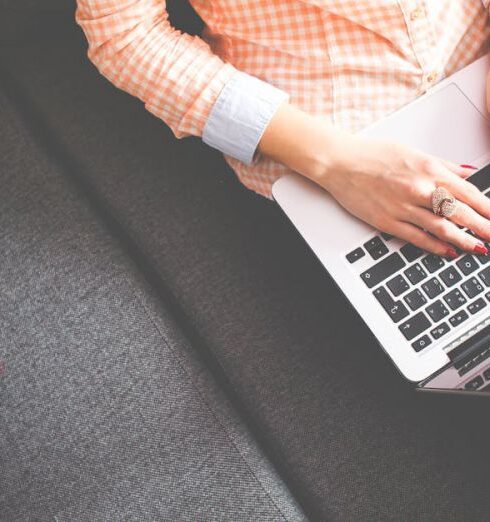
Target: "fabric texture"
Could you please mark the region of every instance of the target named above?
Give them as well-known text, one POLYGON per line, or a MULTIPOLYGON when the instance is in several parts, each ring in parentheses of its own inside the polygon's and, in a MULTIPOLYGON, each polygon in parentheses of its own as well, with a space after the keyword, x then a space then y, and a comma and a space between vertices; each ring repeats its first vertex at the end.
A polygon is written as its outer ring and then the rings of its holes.
POLYGON ((224 87, 213 106, 206 121, 203 131, 203 141, 208 145, 248 165, 252 165, 259 142, 265 130, 279 107, 282 103, 288 100, 288 95, 270 85, 244 73, 238 73, 224 87))
MULTIPOLYGON (((78 0, 78 19, 90 43, 89 55, 102 73, 119 87, 142 99, 150 111, 165 121, 179 138, 189 134, 201 136, 208 116, 221 91, 239 70, 272 85, 288 94, 291 102, 307 112, 328 119, 339 127, 355 132, 419 96, 438 81, 479 57, 486 47, 490 33, 488 18, 488 4, 479 0, 439 0, 441 14, 436 18, 430 16, 426 3, 416 0, 294 0, 283 2, 264 0, 191 0, 192 5, 207 25, 202 39, 194 38, 174 30, 168 21, 164 0, 78 0)), ((227 160, 246 187, 270 198, 272 183, 289 170, 272 160, 262 157, 251 165, 228 156, 227 160)), ((228 125, 237 132, 230 114, 228 125)), ((261 109, 261 104, 252 104, 250 110, 261 109)), ((234 147, 227 152, 238 153, 234 147)))
POLYGON ((0 519, 7 522, 117 520, 140 521, 304 520, 303 514, 206 367, 196 346, 181 332, 164 301, 144 277, 131 256, 131 246, 117 232, 82 185, 75 180, 76 167, 52 141, 43 141, 49 133, 40 132, 39 121, 23 101, 0 63, 0 152, 1 162, 0 239, 2 245, 0 315, 0 519))
POLYGON ((34 0, 0 0, 0 45, 24 44, 28 42, 40 40, 53 40, 64 37, 70 33, 75 10, 75 0, 48 0, 41 2, 34 0))
POLYGON ((202 39, 181 33, 173 28, 168 20, 165 0, 104 0, 100 2, 92 0, 79 0, 76 17, 90 42, 88 55, 102 73, 119 87, 143 100, 148 110, 163 119, 174 131, 177 136, 200 135, 212 106, 225 85, 236 73, 235 68, 221 60, 202 39))
POLYGON ((198 350, 266 453, 311 521, 389 521, 396 520, 481 522, 490 513, 488 402, 417 395, 406 385, 353 310, 278 208, 249 192, 234 180, 221 157, 194 140, 177 141, 131 97, 115 92, 84 59, 85 45, 78 38, 59 44, 3 50, 3 61, 15 83, 15 91, 34 107, 47 128, 41 136, 49 136, 77 163, 77 173, 135 244, 134 258, 143 259, 154 272, 153 287, 167 290, 166 297, 185 332, 192 332, 198 350))

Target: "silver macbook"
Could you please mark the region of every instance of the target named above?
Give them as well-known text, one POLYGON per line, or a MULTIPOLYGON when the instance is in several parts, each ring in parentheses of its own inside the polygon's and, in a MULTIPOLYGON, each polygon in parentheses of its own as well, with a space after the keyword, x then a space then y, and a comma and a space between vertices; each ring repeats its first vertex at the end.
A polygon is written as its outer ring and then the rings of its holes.
MULTIPOLYGON (((368 326, 401 373, 421 390, 478 395, 490 394, 490 256, 475 256, 463 253, 459 258, 450 261, 424 252, 409 244, 379 232, 351 215, 323 190, 300 175, 291 174, 280 179, 273 186, 273 196, 368 326)), ((441 83, 422 97, 364 131, 370 137, 395 140, 459 164, 472 164, 481 168, 469 180, 490 196, 490 136, 490 130, 485 107, 485 84, 490 58, 484 57, 441 83)))

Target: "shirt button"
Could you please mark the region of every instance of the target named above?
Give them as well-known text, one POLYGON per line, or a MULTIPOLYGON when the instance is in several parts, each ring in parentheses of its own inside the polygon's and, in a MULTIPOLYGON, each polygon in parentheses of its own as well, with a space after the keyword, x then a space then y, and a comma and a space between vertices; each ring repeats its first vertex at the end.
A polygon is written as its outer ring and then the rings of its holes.
POLYGON ((422 8, 420 6, 416 8, 410 13, 410 18, 413 22, 414 21, 422 16, 423 16, 424 12, 422 8))
POLYGON ((427 83, 431 84, 435 82, 437 78, 437 73, 433 72, 431 73, 429 73, 426 78, 427 83))

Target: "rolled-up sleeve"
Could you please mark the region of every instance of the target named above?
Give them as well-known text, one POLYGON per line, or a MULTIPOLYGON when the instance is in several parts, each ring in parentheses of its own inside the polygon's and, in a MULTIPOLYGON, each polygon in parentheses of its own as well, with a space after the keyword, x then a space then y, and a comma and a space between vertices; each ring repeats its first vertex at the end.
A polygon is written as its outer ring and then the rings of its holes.
POLYGON ((86 35, 89 45, 88 56, 103 75, 118 87, 142 100, 147 109, 169 125, 177 137, 189 135, 201 136, 208 115, 224 86, 237 72, 233 67, 216 56, 202 39, 182 33, 172 27, 168 19, 165 0, 78 0, 76 18, 86 35))
POLYGON ((252 76, 242 73, 237 73, 225 86, 212 108, 204 128, 203 141, 209 145, 249 165, 253 163, 254 155, 261 138, 270 121, 281 104, 288 99, 288 94, 252 76))
POLYGON ((88 56, 101 73, 117 87, 141 99, 149 111, 164 121, 178 138, 190 135, 201 136, 210 145, 235 158, 250 163, 261 136, 272 115, 286 95, 265 82, 240 72, 213 53, 208 44, 198 37, 183 33, 170 26, 165 0, 78 0, 76 17, 89 42, 88 56))

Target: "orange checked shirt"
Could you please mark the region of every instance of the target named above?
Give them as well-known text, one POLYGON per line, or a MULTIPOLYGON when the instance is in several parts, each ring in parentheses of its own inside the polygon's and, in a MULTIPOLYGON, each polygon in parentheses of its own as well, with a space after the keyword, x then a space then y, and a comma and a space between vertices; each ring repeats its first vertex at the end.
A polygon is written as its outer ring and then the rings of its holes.
POLYGON ((170 26, 164 0, 78 0, 77 19, 89 40, 89 56, 103 74, 118 87, 140 98, 151 112, 166 122, 177 136, 196 135, 223 151, 228 162, 245 186, 270 198, 272 183, 288 169, 266 157, 252 156, 262 133, 280 102, 285 99, 307 112, 330 119, 337 126, 355 132, 419 96, 438 81, 474 60, 485 51, 490 31, 488 20, 488 1, 474 0, 191 0, 191 4, 207 25, 202 38, 183 34, 170 26))

